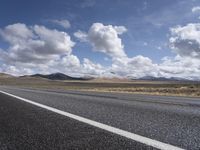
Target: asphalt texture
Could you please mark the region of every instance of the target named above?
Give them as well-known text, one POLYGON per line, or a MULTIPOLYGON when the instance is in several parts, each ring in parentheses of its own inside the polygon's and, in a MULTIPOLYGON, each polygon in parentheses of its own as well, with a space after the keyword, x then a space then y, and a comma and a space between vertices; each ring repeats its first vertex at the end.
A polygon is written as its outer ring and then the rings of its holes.
MULTIPOLYGON (((200 150, 200 98, 173 97, 124 94, 84 92, 53 90, 55 91, 45 90, 22 89, 11 87, 0 87, 0 90, 52 107, 80 116, 109 125, 115 127, 156 140, 186 149, 196 150, 200 150)), ((148 146, 105 131, 54 113, 10 97, 0 93, 0 149, 4 150, 11 149, 17 149, 21 150, 26 149, 109 149, 155 149, 148 146)))

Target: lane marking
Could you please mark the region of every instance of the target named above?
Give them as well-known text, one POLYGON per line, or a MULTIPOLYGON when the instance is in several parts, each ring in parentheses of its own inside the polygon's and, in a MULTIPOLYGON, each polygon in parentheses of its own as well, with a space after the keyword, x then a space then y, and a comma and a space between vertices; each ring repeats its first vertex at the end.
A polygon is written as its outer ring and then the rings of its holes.
POLYGON ((52 107, 48 106, 35 102, 32 101, 15 95, 5 92, 0 90, 0 93, 2 93, 4 94, 20 100, 45 109, 61 115, 68 117, 73 119, 90 125, 107 131, 113 133, 127 138, 138 142, 147 145, 163 150, 183 150, 183 149, 172 145, 155 140, 149 138, 136 134, 130 132, 117 128, 101 123, 95 121, 82 117, 76 115, 63 111, 60 110, 52 107))

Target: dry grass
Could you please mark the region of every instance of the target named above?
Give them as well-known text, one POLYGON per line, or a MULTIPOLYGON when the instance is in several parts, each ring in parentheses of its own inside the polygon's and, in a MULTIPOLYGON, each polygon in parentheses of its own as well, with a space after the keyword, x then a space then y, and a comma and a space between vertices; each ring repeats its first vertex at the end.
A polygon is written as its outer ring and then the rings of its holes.
POLYGON ((160 95, 164 95, 185 96, 200 97, 200 83, 194 82, 168 82, 164 81, 160 82, 156 81, 135 81, 123 80, 117 81, 117 79, 111 80, 102 80, 78 81, 55 81, 39 78, 32 78, 28 77, 24 78, 15 78, 0 77, 0 85, 6 85, 22 87, 40 88, 49 89, 75 90, 91 91, 102 92, 108 92, 129 93, 145 94, 160 95))
POLYGON ((86 89, 83 91, 92 91, 105 92, 109 92, 126 93, 144 94, 159 95, 176 96, 181 96, 196 97, 200 97, 200 88, 194 88, 186 87, 182 88, 176 87, 178 88, 166 88, 168 87, 163 88, 145 87, 139 87, 135 88, 131 87, 132 88, 102 88, 86 89))

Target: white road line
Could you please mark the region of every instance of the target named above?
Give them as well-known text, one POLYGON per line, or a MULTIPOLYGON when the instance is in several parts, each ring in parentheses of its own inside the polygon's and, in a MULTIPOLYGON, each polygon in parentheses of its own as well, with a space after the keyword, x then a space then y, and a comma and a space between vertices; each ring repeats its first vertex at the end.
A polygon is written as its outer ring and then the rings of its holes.
POLYGON ((48 110, 64 116, 74 119, 79 121, 90 125, 96 127, 110 132, 133 140, 153 147, 156 148, 163 150, 182 150, 184 149, 168 144, 155 140, 139 135, 123 130, 117 128, 101 123, 95 121, 82 117, 76 115, 63 111, 59 110, 55 108, 50 107, 36 102, 34 102, 30 100, 17 96, 14 95, 0 90, 0 93, 2 93, 20 100, 31 104, 48 110))

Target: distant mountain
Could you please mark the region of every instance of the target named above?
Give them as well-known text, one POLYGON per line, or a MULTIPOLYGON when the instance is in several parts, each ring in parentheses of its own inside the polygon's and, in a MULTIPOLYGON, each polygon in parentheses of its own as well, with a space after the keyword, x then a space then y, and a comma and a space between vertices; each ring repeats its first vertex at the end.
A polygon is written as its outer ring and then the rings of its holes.
MULTIPOLYGON (((78 77, 74 77, 66 75, 62 73, 53 73, 51 74, 46 74, 48 75, 41 74, 37 74, 21 76, 19 77, 22 78, 29 77, 40 78, 52 80, 91 80, 99 82, 102 81, 102 82, 107 81, 121 81, 126 82, 132 80, 139 80, 156 81, 179 81, 198 82, 196 81, 200 82, 200 80, 197 78, 188 79, 176 77, 171 77, 169 78, 163 77, 145 76, 140 78, 134 77, 121 78, 115 77, 106 78, 106 77, 97 78, 90 76, 78 77)), ((18 78, 15 76, 13 76, 9 74, 4 73, 0 73, 0 77, 1 79, 8 78, 18 78)), ((115 73, 110 72, 113 74, 115 73)))
POLYGON ((146 76, 145 76, 140 78, 139 79, 139 80, 143 80, 156 81, 190 81, 190 80, 182 78, 174 77, 169 78, 161 77, 146 76))
POLYGON ((89 80, 90 78, 75 77, 73 77, 66 75, 62 73, 55 73, 46 75, 40 74, 36 74, 28 76, 22 76, 25 77, 30 77, 43 78, 53 80, 89 80))

